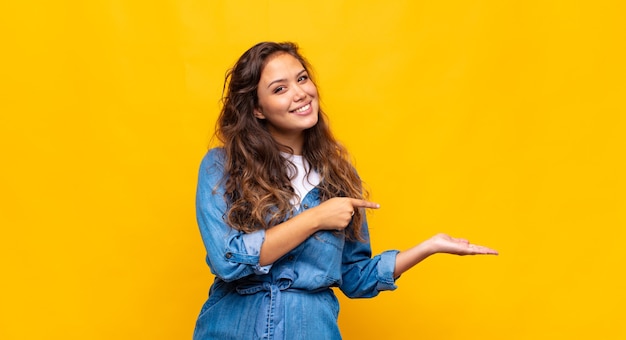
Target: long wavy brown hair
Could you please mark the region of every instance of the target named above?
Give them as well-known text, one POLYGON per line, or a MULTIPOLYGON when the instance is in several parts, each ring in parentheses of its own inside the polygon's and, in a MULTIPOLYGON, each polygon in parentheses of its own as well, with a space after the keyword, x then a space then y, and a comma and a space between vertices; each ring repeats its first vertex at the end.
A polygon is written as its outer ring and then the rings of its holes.
MULTIPOLYGON (((268 58, 278 53, 288 53, 300 61, 314 83, 310 65, 300 53, 296 44, 289 42, 280 43, 270 42, 262 42, 247 50, 226 74, 222 99, 222 109, 216 124, 215 135, 222 144, 225 151, 224 179, 228 209, 225 217, 227 222, 232 228, 246 232, 269 228, 284 221, 294 213, 291 200, 295 195, 288 173, 287 166, 294 166, 281 155, 280 150, 289 150, 286 146, 278 144, 269 133, 266 121, 254 117, 253 112, 258 106, 257 87, 268 58)), ((320 108, 317 125, 305 130, 303 156, 313 168, 320 174, 321 181, 318 186, 321 202, 335 197, 363 198, 366 194, 363 190, 362 183, 351 163, 347 151, 334 138, 328 126, 326 116, 320 108)), ((350 224, 346 230, 346 238, 354 240, 362 240, 361 227, 364 218, 363 212, 357 209, 350 224)))

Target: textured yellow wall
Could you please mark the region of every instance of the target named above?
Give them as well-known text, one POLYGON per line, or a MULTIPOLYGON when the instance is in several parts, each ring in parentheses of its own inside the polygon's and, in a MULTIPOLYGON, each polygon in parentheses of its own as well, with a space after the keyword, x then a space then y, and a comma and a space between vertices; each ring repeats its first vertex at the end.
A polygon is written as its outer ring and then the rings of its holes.
POLYGON ((224 72, 246 48, 261 40, 296 40, 314 66, 334 132, 351 150, 360 173, 383 208, 370 215, 374 251, 408 247, 440 230, 497 248, 500 257, 462 258, 438 255, 401 277, 398 290, 371 300, 342 300, 340 323, 345 339, 622 339, 626 337, 623 308, 626 303, 626 281, 623 277, 626 216, 626 88, 624 4, 617 1, 371 1, 320 1, 303 3, 263 1, 10 1, 0 3, 1 52, 0 57, 0 189, 0 339, 189 339, 211 280, 193 215, 197 166, 207 146, 219 107, 224 72))

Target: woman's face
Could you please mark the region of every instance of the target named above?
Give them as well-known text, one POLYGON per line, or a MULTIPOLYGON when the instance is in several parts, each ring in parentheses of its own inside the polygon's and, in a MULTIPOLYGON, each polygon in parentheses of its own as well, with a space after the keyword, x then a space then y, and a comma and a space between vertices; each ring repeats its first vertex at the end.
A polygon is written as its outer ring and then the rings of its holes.
POLYGON ((304 130, 313 127, 318 121, 319 104, 317 90, 300 61, 288 53, 281 53, 270 56, 262 72, 257 91, 259 107, 254 110, 255 117, 266 120, 269 131, 278 142, 289 146, 295 138, 302 138, 304 130))

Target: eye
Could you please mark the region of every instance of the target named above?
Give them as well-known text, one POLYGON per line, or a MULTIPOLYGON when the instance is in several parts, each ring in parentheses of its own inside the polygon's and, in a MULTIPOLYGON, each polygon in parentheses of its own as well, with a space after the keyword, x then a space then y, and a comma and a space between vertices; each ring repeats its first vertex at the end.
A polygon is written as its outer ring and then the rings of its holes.
POLYGON ((283 86, 280 86, 276 87, 273 91, 273 93, 277 93, 281 92, 286 88, 283 86))
POLYGON ((299 77, 298 78, 298 82, 303 82, 309 79, 309 76, 305 74, 306 75, 303 75, 299 77))

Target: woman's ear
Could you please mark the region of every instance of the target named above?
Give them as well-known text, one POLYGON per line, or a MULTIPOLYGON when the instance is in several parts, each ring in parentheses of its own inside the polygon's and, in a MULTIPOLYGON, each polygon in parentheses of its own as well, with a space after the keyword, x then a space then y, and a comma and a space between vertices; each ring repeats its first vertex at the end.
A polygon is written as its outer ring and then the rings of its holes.
POLYGON ((256 118, 260 119, 264 119, 266 118, 262 112, 260 108, 255 108, 253 113, 256 118))

